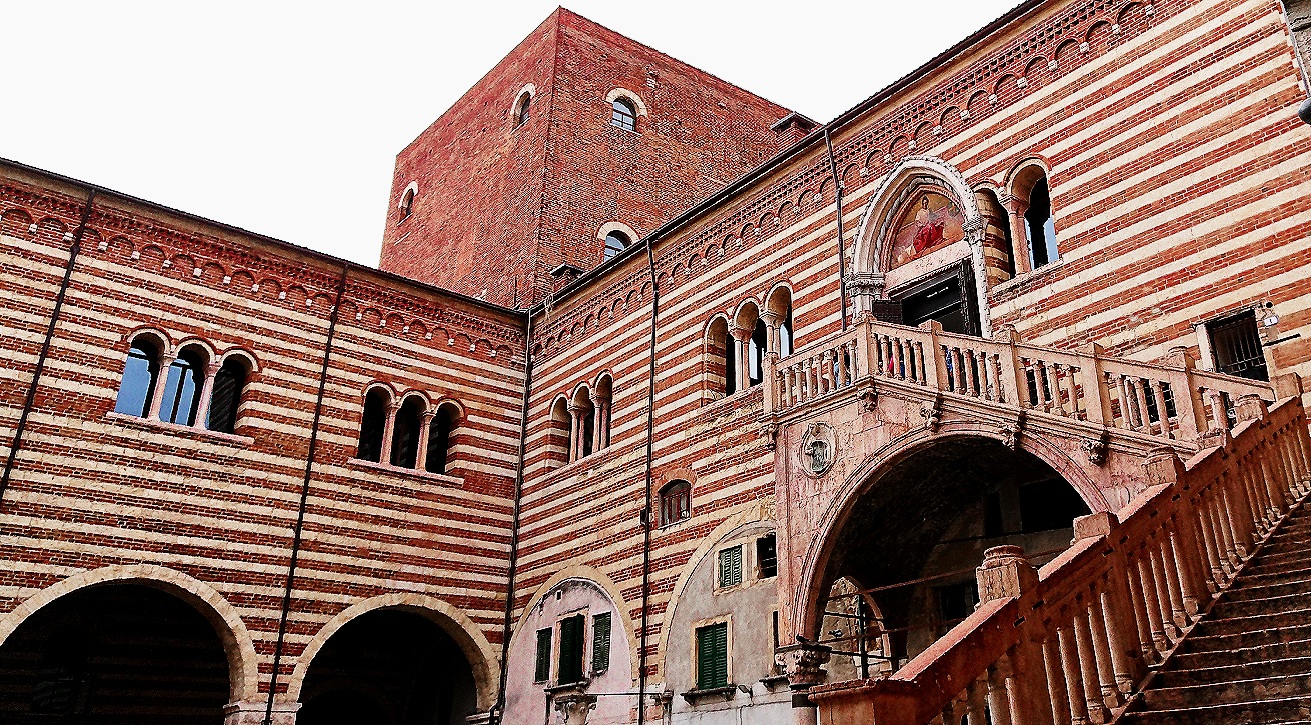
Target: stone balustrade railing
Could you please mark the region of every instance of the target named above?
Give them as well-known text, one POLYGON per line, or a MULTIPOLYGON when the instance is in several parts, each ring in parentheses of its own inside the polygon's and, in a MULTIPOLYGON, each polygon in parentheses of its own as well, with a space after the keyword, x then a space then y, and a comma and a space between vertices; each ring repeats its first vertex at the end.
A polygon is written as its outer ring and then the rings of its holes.
POLYGON ((783 359, 766 360, 765 414, 783 414, 867 381, 909 386, 932 394, 945 393, 1032 412, 1052 415, 1181 442, 1195 450, 1198 436, 1209 431, 1224 431, 1232 427, 1234 403, 1242 396, 1253 396, 1273 402, 1275 390, 1266 383, 1197 370, 1183 348, 1173 350, 1163 363, 1148 363, 1107 356, 1097 344, 1072 352, 1022 343, 1012 330, 1004 330, 992 339, 942 332, 937 322, 913 327, 870 321, 854 325, 850 330, 810 345, 783 359))
MULTIPOLYGON (((890 677, 812 687, 809 697, 820 707, 820 722, 914 725, 991 722, 995 725, 1043 725, 1109 721, 1141 685, 1149 665, 1161 660, 1276 523, 1311 487, 1311 441, 1300 397, 1301 383, 1292 375, 1277 386, 1289 395, 1271 408, 1256 394, 1246 393, 1236 401, 1237 424, 1213 446, 1183 463, 1171 446, 1158 449, 1143 463, 1151 487, 1118 513, 1098 513, 1076 520, 1074 544, 1057 558, 1035 571, 1016 546, 990 549, 977 573, 982 603, 972 615, 890 677)), ((1184 369, 1108 365, 1093 355, 1077 366, 1071 356, 1033 356, 1063 380, 1071 366, 1077 379, 1083 369, 1148 382, 1123 394, 1146 410, 1147 391, 1157 396, 1162 382, 1175 382, 1174 390, 1193 389, 1184 369)), ((1199 389, 1236 394, 1229 381, 1204 375, 1195 379, 1199 389)), ((1030 348, 1017 346, 1016 360, 1028 358, 1030 348)), ((1147 415, 1127 422, 1146 426, 1147 415)))

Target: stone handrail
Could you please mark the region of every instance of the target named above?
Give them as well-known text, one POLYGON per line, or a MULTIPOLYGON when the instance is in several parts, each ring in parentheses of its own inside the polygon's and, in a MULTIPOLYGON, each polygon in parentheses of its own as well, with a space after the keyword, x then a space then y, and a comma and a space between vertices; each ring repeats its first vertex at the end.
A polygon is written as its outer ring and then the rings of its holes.
POLYGON ((1074 352, 1022 343, 1009 328, 990 339, 943 332, 935 321, 916 328, 868 320, 781 359, 767 358, 765 368, 764 413, 783 414, 851 387, 882 382, 973 399, 998 406, 1073 419, 1181 443, 1195 451, 1200 434, 1230 429, 1235 400, 1251 395, 1271 403, 1276 390, 1268 383, 1197 370, 1184 349, 1174 348, 1163 363, 1149 363, 1107 356, 1099 345, 1087 345, 1074 352))
MULTIPOLYGON (((1215 435, 1217 444, 1183 463, 1173 448, 1159 448, 1143 462, 1150 488, 1118 513, 1103 512, 1076 519, 1073 545, 1039 571, 1029 564, 1018 547, 991 548, 977 572, 981 604, 971 616, 889 678, 818 685, 809 694, 820 710, 820 722, 916 725, 968 722, 1019 725, 1109 721, 1141 685, 1149 665, 1160 661, 1285 513, 1311 489, 1311 440, 1300 395, 1290 395, 1271 408, 1256 395, 1246 394, 1237 403, 1237 424, 1230 434, 1215 435)), ((1293 378, 1279 386, 1300 394, 1300 382, 1293 378)))

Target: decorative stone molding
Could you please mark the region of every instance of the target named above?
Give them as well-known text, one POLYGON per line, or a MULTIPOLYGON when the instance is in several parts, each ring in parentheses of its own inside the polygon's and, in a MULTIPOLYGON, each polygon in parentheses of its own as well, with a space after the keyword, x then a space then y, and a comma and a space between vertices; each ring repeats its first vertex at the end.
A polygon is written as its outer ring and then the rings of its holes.
POLYGON ((827 677, 827 673, 823 666, 831 660, 832 648, 827 646, 809 642, 803 642, 779 648, 778 653, 782 654, 786 662, 786 672, 791 690, 804 690, 824 682, 827 677))
POLYGON ((924 428, 931 432, 936 432, 941 424, 942 410, 942 399, 940 395, 935 396, 920 403, 919 414, 924 420, 924 428))
POLYGON ((824 475, 832 466, 836 457, 836 441, 833 429, 825 423, 810 423, 802 438, 798 454, 804 471, 811 476, 818 477, 824 475))
POLYGON ((587 694, 580 686, 554 693, 553 698, 553 707, 560 715, 560 722, 564 725, 586 725, 590 712, 596 707, 598 696, 587 694))
POLYGON ((1096 466, 1101 466, 1105 464, 1107 455, 1108 436, 1104 433, 1096 439, 1086 439, 1081 443, 1081 447, 1087 456, 1089 463, 1096 466))
POLYGON ((1018 451, 1020 448, 1021 437, 1025 423, 1024 413, 1020 413, 1014 421, 1007 422, 1000 426, 998 431, 1002 444, 1012 450, 1018 451))
POLYGON ((876 389, 871 385, 867 385, 861 389, 858 395, 862 411, 868 413, 876 412, 878 398, 876 389))

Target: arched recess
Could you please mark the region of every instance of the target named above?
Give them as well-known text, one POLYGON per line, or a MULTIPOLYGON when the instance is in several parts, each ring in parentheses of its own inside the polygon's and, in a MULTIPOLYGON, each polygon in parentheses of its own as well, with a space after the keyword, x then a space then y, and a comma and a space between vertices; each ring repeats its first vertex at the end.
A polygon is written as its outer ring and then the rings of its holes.
MULTIPOLYGON (((624 606, 625 602, 621 589, 604 573, 594 567, 579 564, 570 566, 559 571, 538 587, 524 608, 512 634, 512 639, 519 637, 533 610, 543 598, 558 586, 568 580, 573 579, 583 580, 599 586, 614 604, 619 615, 631 653, 639 652, 636 625, 630 616, 631 607, 624 606)), ((635 683, 639 676, 637 657, 632 657, 630 664, 631 677, 635 683)))
POLYGON ((212 625, 228 658, 230 699, 234 702, 259 698, 257 658, 252 638, 236 610, 220 593, 207 584, 181 572, 157 565, 137 564, 108 566, 76 574, 40 591, 24 601, 13 610, 0 617, 0 646, 26 620, 43 607, 68 594, 93 586, 130 583, 151 587, 174 596, 190 605, 212 625))
MULTIPOLYGON (((736 531, 756 523, 773 521, 770 506, 762 503, 728 517, 706 536, 702 538, 701 543, 684 564, 665 608, 665 615, 657 650, 660 658, 659 669, 661 673, 667 672, 665 660, 667 657, 673 616, 698 564, 717 547, 719 543, 736 531)), ((679 477, 677 472, 668 473, 671 479, 679 477)), ((690 479, 695 485, 695 477, 690 479)))
MULTIPOLYGON (((919 428, 887 443, 864 460, 843 483, 816 526, 816 534, 808 540, 790 607, 792 632, 816 638, 823 597, 831 580, 853 572, 838 572, 831 560, 839 546, 851 549, 849 540, 856 529, 876 530, 869 521, 858 522, 855 515, 859 507, 872 512, 867 495, 879 496, 882 502, 910 501, 926 510, 896 512, 903 521, 927 521, 935 502, 954 502, 958 511, 938 520, 949 522, 969 507, 969 495, 985 491, 978 486, 949 491, 933 487, 943 479, 941 461, 969 454, 973 463, 985 456, 997 456, 991 471, 1023 467, 1036 471, 1043 469, 1058 476, 1089 511, 1107 511, 1112 505, 1079 464, 1057 445, 1041 437, 1020 434, 1021 444, 1013 449, 1007 446, 1003 434, 975 423, 946 422, 936 434, 919 428), (919 462, 940 466, 938 471, 917 467, 919 462), (913 494, 896 486, 909 486, 914 481, 913 494)), ((897 564, 914 568, 909 543, 899 551, 897 564)), ((854 576, 868 587, 886 584, 872 576, 854 576)), ((871 545, 866 554, 869 561, 880 560, 880 553, 871 545)), ((944 540, 931 538, 917 542, 921 545, 927 540, 929 552, 944 540)), ((909 581, 920 577, 903 575, 890 582, 909 581)), ((952 475, 963 480, 971 478, 958 469, 952 475)), ((1008 531, 1001 536, 1023 535, 1022 531, 1008 531)), ((988 464, 971 463, 988 471, 988 464)))
POLYGON ((287 686, 287 691, 279 697, 283 702, 298 702, 305 678, 313 659, 333 635, 346 624, 366 613, 381 609, 392 608, 415 613, 436 624, 456 642, 471 668, 477 692, 477 708, 484 712, 495 704, 500 672, 497 660, 498 654, 475 623, 461 610, 437 598, 415 593, 393 593, 373 597, 354 604, 330 619, 314 636, 299 656, 287 686))
MULTIPOLYGON (((857 313, 868 312, 873 299, 884 297, 885 276, 892 267, 892 248, 895 231, 894 226, 904 205, 915 191, 926 186, 934 187, 958 205, 964 217, 963 225, 965 241, 969 247, 977 298, 981 302, 987 299, 987 284, 983 245, 984 223, 973 190, 961 172, 947 162, 932 156, 910 156, 900 160, 875 190, 863 213, 858 229, 854 251, 853 288, 857 313)), ((985 337, 992 336, 987 304, 979 304, 980 332, 985 337)))

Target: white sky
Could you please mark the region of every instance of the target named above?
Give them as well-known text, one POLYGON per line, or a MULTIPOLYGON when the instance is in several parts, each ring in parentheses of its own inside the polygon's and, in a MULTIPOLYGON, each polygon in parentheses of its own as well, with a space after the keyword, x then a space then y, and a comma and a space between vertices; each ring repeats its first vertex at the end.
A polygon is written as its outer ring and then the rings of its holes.
MULTIPOLYGON (((394 156, 556 8, 555 1, 291 3, 279 2, 111 2, 0 0, 0 57, 4 58, 0 102, 0 156, 367 264, 376 265, 394 156)), ((821 122, 827 121, 1000 15, 1019 0, 743 2, 575 0, 569 9, 821 122)))

